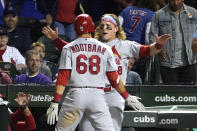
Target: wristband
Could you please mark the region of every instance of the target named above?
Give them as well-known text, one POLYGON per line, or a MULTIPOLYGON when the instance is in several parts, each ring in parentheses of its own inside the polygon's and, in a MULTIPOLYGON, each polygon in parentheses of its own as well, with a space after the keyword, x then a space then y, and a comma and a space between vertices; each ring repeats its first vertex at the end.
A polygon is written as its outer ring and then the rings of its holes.
POLYGON ((161 44, 157 43, 156 42, 155 47, 156 49, 160 50, 163 46, 161 44))
POLYGON ((123 98, 126 99, 128 98, 129 94, 127 91, 122 91, 124 92, 120 93, 123 98))
POLYGON ((54 102, 59 103, 61 99, 62 95, 57 93, 55 93, 54 96, 54 102))

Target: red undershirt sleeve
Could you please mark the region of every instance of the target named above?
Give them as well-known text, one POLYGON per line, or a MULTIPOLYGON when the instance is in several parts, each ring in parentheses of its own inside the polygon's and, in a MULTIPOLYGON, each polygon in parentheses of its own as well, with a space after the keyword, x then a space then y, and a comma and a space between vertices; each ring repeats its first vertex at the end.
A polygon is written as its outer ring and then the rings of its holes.
POLYGON ((139 57, 143 58, 144 57, 150 57, 150 47, 148 46, 143 46, 145 45, 141 46, 139 54, 139 57))
POLYGON ((70 76, 71 70, 65 70, 67 69, 63 70, 59 70, 58 72, 58 75, 56 85, 68 86, 66 85, 68 85, 68 81, 70 76))
POLYGON ((121 79, 119 79, 118 73, 115 71, 111 72, 107 72, 106 74, 110 83, 111 83, 112 87, 116 89, 124 99, 128 98, 129 94, 126 90, 123 84, 121 79))
POLYGON ((54 45, 57 47, 60 52, 61 52, 63 47, 69 43, 65 41, 60 38, 56 38, 58 39, 53 40, 54 45))

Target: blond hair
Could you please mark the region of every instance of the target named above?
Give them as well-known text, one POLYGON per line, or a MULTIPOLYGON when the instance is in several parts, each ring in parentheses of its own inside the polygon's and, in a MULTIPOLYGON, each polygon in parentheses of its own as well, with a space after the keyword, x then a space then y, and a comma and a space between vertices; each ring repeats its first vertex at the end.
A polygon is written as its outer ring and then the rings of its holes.
MULTIPOLYGON (((126 39, 126 35, 123 29, 120 25, 120 23, 118 17, 114 14, 104 14, 102 17, 107 15, 113 17, 116 22, 118 27, 118 31, 116 32, 116 36, 118 39, 125 40, 126 39)), ((100 28, 98 25, 95 32, 95 38, 101 41, 102 41, 100 30, 100 28)))
POLYGON ((32 49, 36 47, 41 47, 45 53, 45 45, 41 42, 34 42, 33 44, 32 42, 31 49, 32 49))

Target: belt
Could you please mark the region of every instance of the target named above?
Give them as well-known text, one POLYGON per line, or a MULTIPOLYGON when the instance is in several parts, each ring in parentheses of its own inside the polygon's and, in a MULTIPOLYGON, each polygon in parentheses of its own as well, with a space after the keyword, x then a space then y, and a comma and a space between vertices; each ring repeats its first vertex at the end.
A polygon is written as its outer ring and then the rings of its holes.
POLYGON ((112 86, 110 85, 106 85, 105 89, 104 87, 104 92, 111 92, 111 90, 112 86))
POLYGON ((104 92, 111 92, 111 88, 105 87, 104 90, 104 92))
POLYGON ((87 86, 77 87, 71 86, 71 88, 92 88, 96 89, 94 88, 99 89, 103 89, 105 87, 95 87, 87 86))

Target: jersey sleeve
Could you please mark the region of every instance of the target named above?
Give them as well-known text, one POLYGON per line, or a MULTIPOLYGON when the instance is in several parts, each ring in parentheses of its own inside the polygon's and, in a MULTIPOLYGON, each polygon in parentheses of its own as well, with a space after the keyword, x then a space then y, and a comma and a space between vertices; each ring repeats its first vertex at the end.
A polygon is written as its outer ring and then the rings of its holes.
POLYGON ((57 47, 60 52, 61 52, 64 46, 68 44, 68 42, 61 40, 63 39, 58 38, 54 40, 53 39, 53 44, 57 47))
POLYGON ((21 64, 25 64, 25 59, 19 51, 18 49, 14 48, 15 52, 15 56, 16 60, 15 63, 16 61, 16 65, 21 64))
POLYGON ((113 53, 111 49, 109 49, 109 53, 107 63, 107 67, 106 71, 108 72, 117 71, 117 66, 115 62, 115 57, 114 59, 113 53))
POLYGON ((137 59, 139 58, 140 49, 142 46, 142 45, 136 42, 132 41, 128 41, 128 42, 130 46, 130 53, 129 57, 133 57, 137 59))
POLYGON ((71 52, 70 48, 63 48, 63 51, 62 49, 60 60, 59 69, 70 69, 71 71, 72 68, 72 64, 71 66, 72 60, 71 62, 72 57, 71 59, 72 54, 71 56, 71 52))

